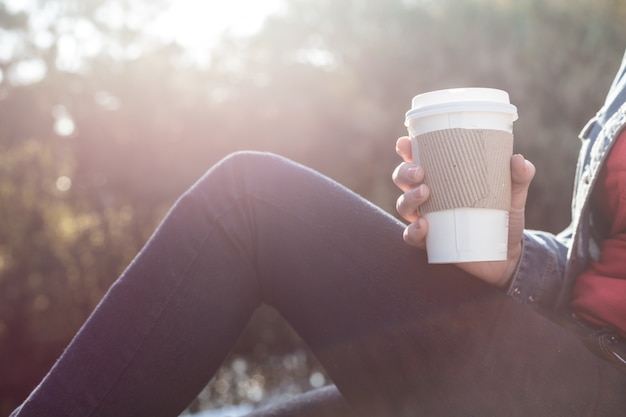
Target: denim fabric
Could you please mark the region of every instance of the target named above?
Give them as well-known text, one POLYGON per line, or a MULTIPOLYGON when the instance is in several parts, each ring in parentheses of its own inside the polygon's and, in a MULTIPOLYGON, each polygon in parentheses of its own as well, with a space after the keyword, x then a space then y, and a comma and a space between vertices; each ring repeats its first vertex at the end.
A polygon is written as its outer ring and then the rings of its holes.
POLYGON ((582 143, 577 168, 572 206, 572 221, 568 228, 556 236, 544 232, 534 231, 526 231, 524 237, 523 252, 517 272, 509 288, 509 294, 519 302, 536 305, 540 309, 549 314, 568 315, 571 290, 574 280, 588 264, 591 259, 597 259, 599 251, 598 246, 599 231, 594 226, 589 200, 599 171, 614 142, 626 125, 626 54, 620 68, 613 82, 603 106, 593 119, 589 121, 580 134, 582 143))
POLYGON ((242 153, 228 157, 209 171, 174 206, 149 241, 108 292, 54 367, 23 405, 12 414, 16 417, 176 416, 198 394, 219 367, 255 309, 263 302, 274 307, 314 351, 356 416, 400 417, 407 416, 536 416, 616 416, 626 408, 626 376, 588 351, 576 336, 502 292, 448 265, 429 265, 422 251, 407 246, 402 239, 403 224, 337 183, 288 160, 268 154, 242 153))

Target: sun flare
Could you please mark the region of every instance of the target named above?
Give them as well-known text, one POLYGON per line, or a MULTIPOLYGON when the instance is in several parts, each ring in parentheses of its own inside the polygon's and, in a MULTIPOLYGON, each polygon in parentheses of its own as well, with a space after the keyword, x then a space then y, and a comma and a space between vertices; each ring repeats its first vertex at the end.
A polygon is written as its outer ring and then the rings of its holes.
POLYGON ((283 6, 283 0, 172 0, 167 8, 154 23, 154 29, 163 39, 175 41, 194 52, 200 53, 205 52, 213 46, 224 32, 228 32, 234 35, 245 35, 253 33, 260 28, 265 18, 271 14, 279 12, 283 6))

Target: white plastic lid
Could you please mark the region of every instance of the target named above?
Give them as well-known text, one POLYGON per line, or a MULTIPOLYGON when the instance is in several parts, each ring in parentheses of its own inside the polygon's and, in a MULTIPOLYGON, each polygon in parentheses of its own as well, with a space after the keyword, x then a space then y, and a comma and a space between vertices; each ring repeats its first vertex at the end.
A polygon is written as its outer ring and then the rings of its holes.
POLYGON ((415 96, 412 100, 412 108, 406 114, 406 120, 430 116, 443 113, 470 112, 492 112, 510 114, 515 121, 518 118, 516 106, 510 104, 508 93, 502 90, 490 88, 456 88, 451 89, 432 91, 415 96))

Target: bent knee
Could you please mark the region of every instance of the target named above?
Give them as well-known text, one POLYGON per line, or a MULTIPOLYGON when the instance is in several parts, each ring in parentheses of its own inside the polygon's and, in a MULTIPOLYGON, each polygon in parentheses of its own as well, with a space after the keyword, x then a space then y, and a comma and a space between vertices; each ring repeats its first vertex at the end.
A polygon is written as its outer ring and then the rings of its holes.
POLYGON ((241 169, 250 166, 258 167, 261 166, 273 166, 277 164, 282 164, 291 162, 287 158, 270 152, 254 151, 237 151, 228 155, 216 164, 218 166, 222 164, 229 165, 233 165, 241 169))
POLYGON ((228 155, 209 169, 188 191, 195 193, 213 193, 219 189, 222 192, 233 192, 237 190, 244 190, 254 188, 261 184, 276 184, 281 179, 289 176, 289 171, 299 165, 282 156, 270 152, 248 151, 239 151, 228 155))

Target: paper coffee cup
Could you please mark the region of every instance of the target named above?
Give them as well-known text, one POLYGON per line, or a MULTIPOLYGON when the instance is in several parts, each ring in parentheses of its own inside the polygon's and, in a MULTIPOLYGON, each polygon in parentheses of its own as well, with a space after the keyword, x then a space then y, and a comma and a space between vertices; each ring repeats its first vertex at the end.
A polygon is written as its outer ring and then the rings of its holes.
POLYGON ((508 214, 511 193, 510 162, 513 146, 512 124, 517 118, 517 108, 510 103, 508 92, 487 88, 460 88, 429 92, 415 96, 412 101, 412 108, 407 112, 405 121, 412 143, 413 160, 425 168, 425 183, 430 187, 430 197, 420 208, 420 213, 428 220, 429 228, 426 243, 429 263, 448 263, 507 260, 508 214))

